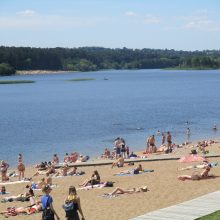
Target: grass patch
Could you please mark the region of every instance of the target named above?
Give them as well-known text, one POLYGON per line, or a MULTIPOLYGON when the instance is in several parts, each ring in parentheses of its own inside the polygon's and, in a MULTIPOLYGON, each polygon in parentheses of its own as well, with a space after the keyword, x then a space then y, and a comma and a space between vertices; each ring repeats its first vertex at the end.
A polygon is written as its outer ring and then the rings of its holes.
POLYGON ((87 81, 96 80, 93 78, 73 78, 75 79, 70 79, 66 81, 72 81, 76 82, 81 81, 87 81))
POLYGON ((216 212, 210 214, 196 219, 197 220, 219 220, 220 218, 220 211, 216 211, 216 212))
POLYGON ((31 83, 35 83, 35 81, 29 80, 0 80, 0 84, 16 84, 31 83))

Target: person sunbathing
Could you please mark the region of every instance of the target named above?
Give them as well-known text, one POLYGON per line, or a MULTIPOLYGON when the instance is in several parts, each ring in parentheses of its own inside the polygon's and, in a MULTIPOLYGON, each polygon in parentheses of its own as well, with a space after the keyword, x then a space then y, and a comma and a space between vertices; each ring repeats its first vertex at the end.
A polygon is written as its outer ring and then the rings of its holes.
POLYGON ((211 169, 211 164, 207 164, 209 165, 205 167, 205 170, 200 173, 195 173, 191 175, 184 175, 178 176, 178 179, 184 181, 187 179, 192 180, 198 180, 207 178, 212 176, 213 175, 209 175, 209 173, 211 169))
POLYGON ((70 168, 69 168, 68 164, 66 164, 62 167, 61 168, 54 176, 67 176, 67 173, 70 168))
POLYGON ((15 216, 19 214, 24 213, 29 215, 42 210, 42 207, 40 203, 38 202, 32 206, 28 207, 17 207, 19 208, 12 207, 8 207, 6 211, 0 212, 0 214, 4 215, 7 218, 11 216, 15 216))
POLYGON ((179 171, 189 170, 192 169, 196 169, 196 168, 200 169, 204 169, 209 165, 208 161, 203 161, 202 163, 195 165, 188 166, 183 168, 178 168, 179 171))
POLYGON ((57 173, 56 172, 55 167, 56 166, 52 165, 45 171, 37 171, 32 177, 40 175, 53 174, 57 173))
POLYGON ((143 187, 134 188, 130 189, 124 189, 117 187, 113 192, 106 194, 110 196, 111 196, 123 194, 130 194, 142 192, 147 192, 148 190, 147 186, 143 186, 143 187))
POLYGON ((143 171, 142 165, 140 164, 139 163, 138 167, 134 168, 136 169, 122 171, 122 172, 114 174, 114 175, 123 174, 139 174, 139 172, 143 171))
POLYGON ((92 175, 90 179, 85 180, 82 184, 79 184, 79 186, 84 187, 89 185, 93 185, 100 184, 100 176, 97 170, 95 170, 92 175))
POLYGON ((77 173, 77 167, 75 165, 71 170, 67 172, 68 177, 69 176, 76 175, 77 173))
POLYGON ((113 161, 112 168, 115 166, 119 167, 123 167, 124 165, 124 159, 120 154, 119 157, 114 163, 113 161))
POLYGON ((23 194, 19 194, 16 196, 12 196, 4 197, 1 201, 1 202, 5 202, 20 201, 30 201, 32 205, 33 204, 35 203, 34 198, 34 193, 32 189, 26 186, 26 189, 28 189, 28 192, 26 192, 23 194))

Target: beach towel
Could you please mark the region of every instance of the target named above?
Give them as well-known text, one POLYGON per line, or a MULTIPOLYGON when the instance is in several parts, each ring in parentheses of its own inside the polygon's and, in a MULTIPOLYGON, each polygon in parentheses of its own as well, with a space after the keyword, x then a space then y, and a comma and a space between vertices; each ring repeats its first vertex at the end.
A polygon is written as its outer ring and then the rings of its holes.
MULTIPOLYGON (((35 191, 42 191, 42 189, 37 189, 31 186, 31 188, 35 191)), ((50 185, 51 188, 57 188, 59 186, 57 185, 50 185)))
POLYGON ((0 196, 1 195, 9 194, 11 192, 6 192, 4 193, 0 192, 0 196))
POLYGON ((186 156, 179 159, 178 162, 184 163, 197 162, 202 162, 206 160, 205 157, 200 156, 196 155, 188 155, 190 156, 186 156))
MULTIPOLYGON (((148 169, 150 170, 146 169, 142 171, 140 171, 140 172, 136 174, 133 173, 118 173, 114 175, 118 176, 131 176, 145 173, 150 172, 154 172, 154 170, 148 169)), ((131 172, 132 172, 135 170, 131 170, 131 172)))
POLYGON ((86 173, 83 171, 79 171, 81 172, 77 172, 77 173, 72 175, 68 174, 65 176, 52 176, 52 178, 60 178, 72 176, 80 176, 86 173))
POLYGON ((98 197, 111 198, 115 198, 119 196, 119 194, 112 195, 108 193, 104 193, 104 194, 98 196, 98 197))
POLYGON ((106 186, 106 182, 104 183, 103 183, 92 185, 87 186, 78 188, 77 190, 87 190, 95 188, 102 188, 106 186))
POLYGON ((11 181, 5 182, 1 182, 0 185, 9 185, 21 183, 29 183, 31 182, 26 180, 23 180, 19 181, 11 181))

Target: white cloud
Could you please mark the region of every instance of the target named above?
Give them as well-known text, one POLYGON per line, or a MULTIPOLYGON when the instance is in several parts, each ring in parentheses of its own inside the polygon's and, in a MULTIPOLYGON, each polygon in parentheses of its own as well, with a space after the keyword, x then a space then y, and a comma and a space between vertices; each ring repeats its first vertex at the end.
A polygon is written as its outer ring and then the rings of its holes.
POLYGON ((145 17, 144 15, 144 21, 143 19, 144 24, 156 24, 160 23, 160 18, 157 16, 149 14, 148 13, 145 17))
POLYGON ((15 14, 19 15, 26 16, 31 16, 36 15, 36 12, 32 10, 30 10, 28 9, 24 11, 20 11, 15 14))
POLYGON ((131 11, 127 11, 126 13, 125 11, 125 16, 132 17, 136 17, 138 15, 136 13, 131 11))
POLYGON ((73 28, 78 27, 91 26, 103 21, 99 18, 83 18, 66 16, 48 15, 42 15, 35 13, 35 16, 31 16, 27 18, 27 16, 20 16, 6 17, 0 16, 0 28, 4 28, 8 29, 13 28, 56 28, 60 29, 65 28, 73 28))
POLYGON ((127 11, 125 14, 126 16, 134 19, 138 22, 144 24, 156 24, 160 23, 160 18, 157 16, 150 14, 143 15, 139 14, 136 13, 131 11, 127 11))
POLYGON ((193 16, 185 18, 186 22, 183 26, 183 28, 187 29, 191 29, 205 31, 219 31, 220 29, 220 22, 211 19, 207 16, 201 15, 203 16, 193 16))

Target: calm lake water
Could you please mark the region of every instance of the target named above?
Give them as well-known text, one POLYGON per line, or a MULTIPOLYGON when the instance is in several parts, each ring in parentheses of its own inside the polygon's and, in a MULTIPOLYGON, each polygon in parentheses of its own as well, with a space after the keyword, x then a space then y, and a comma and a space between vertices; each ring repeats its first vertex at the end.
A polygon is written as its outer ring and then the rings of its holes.
MULTIPOLYGON (((108 71, 44 75, 34 75, 1 77, 0 80, 19 80, 24 79, 37 81, 33 84, 22 84, 0 85, 0 157, 13 165, 17 162, 17 154, 22 152, 26 163, 33 164, 40 161, 51 159, 53 153, 57 153, 62 158, 65 153, 76 151, 83 154, 92 156, 99 155, 103 150, 105 146, 112 147, 113 139, 119 136, 124 137, 131 150, 144 149, 145 141, 148 135, 155 134, 157 130, 164 131, 171 131, 174 143, 180 143, 187 140, 186 129, 190 126, 191 133, 190 140, 196 140, 206 138, 217 138, 220 132, 213 132, 211 128, 216 123, 220 128, 220 104, 219 100, 220 94, 220 71, 176 71, 154 70, 134 70, 130 71, 108 71), (69 82, 69 78, 96 78, 92 81, 69 82), (191 123, 187 126, 186 121, 191 123)), ((159 146, 161 137, 157 135, 157 143, 159 146)))

